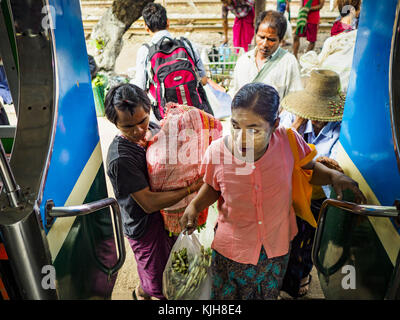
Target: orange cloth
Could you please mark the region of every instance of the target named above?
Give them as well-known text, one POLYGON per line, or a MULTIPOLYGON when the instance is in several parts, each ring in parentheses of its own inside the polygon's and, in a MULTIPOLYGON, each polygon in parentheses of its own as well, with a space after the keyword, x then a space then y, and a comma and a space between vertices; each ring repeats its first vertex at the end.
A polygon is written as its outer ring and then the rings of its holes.
POLYGON ((293 205, 296 215, 298 216, 307 222, 312 226, 316 228, 317 224, 310 208, 311 204, 311 199, 313 188, 309 181, 311 180, 313 171, 311 170, 305 170, 300 168, 313 160, 317 153, 315 145, 309 144, 312 151, 304 158, 300 159, 295 135, 293 130, 288 127, 287 134, 295 162, 292 179, 292 195, 293 205))
MULTIPOLYGON (((269 258, 285 255, 289 250, 289 244, 297 232, 296 219, 292 205, 292 176, 294 161, 285 128, 279 127, 272 135, 268 148, 264 155, 254 163, 254 169, 249 170, 243 170, 245 163, 235 158, 225 145, 223 138, 212 142, 206 152, 200 172, 205 172, 204 181, 216 190, 221 192, 221 196, 218 206, 218 225, 212 246, 217 251, 225 257, 240 263, 257 265, 262 245, 269 258), (248 174, 237 175, 239 169, 243 173, 247 172, 248 174)), ((311 152, 310 148, 300 135, 295 133, 301 159, 311 152)))

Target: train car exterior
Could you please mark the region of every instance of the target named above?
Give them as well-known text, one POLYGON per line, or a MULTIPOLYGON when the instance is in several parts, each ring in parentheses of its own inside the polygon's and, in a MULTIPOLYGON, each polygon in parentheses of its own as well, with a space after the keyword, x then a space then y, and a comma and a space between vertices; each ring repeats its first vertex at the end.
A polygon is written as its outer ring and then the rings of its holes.
POLYGON ((360 188, 367 197, 368 205, 358 206, 352 203, 352 194, 347 194, 345 199, 348 203, 332 200, 328 201, 322 209, 313 249, 313 260, 318 270, 321 286, 327 299, 399 299, 399 260, 400 240, 399 207, 398 202, 400 198, 399 125, 400 58, 399 53, 399 4, 398 0, 378 1, 363 0, 362 5, 352 69, 346 100, 340 136, 340 149, 338 161, 346 173, 359 183, 360 188))
POLYGON ((6 184, 0 200, 0 233, 4 259, 0 261, 0 275, 3 284, 2 299, 110 299, 118 270, 124 262, 125 255, 119 208, 114 199, 108 198, 90 75, 79 0, 51 0, 47 1, 1 1, 1 43, 0 47, 18 116, 16 128, 1 128, 3 141, 14 137, 9 164, 5 160, 2 169, 2 180, 8 177, 11 187, 7 188, 6 184))
MULTIPOLYGON (((2 0, 0 4, 0 53, 4 62, 18 117, 16 129, 9 126, 0 127, 0 134, 5 150, 0 150, 0 174, 4 184, 0 199, 0 299, 110 299, 117 273, 125 258, 120 214, 115 200, 107 197, 106 185, 79 1, 75 0, 2 0), (9 162, 5 153, 11 154, 9 162)), ((363 0, 352 70, 347 95, 340 139, 339 163, 348 175, 357 180, 368 201, 367 205, 354 205, 351 194, 346 194, 345 201, 327 200, 322 208, 313 249, 313 259, 325 297, 329 299, 400 299, 400 273, 400 159, 399 150, 400 128, 400 0, 375 1, 363 0)))

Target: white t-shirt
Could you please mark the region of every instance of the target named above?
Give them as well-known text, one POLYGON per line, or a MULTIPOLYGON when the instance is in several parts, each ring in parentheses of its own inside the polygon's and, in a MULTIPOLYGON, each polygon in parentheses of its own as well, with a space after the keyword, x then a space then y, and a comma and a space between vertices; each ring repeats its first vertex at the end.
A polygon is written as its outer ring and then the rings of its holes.
MULTIPOLYGON (((278 92, 281 100, 290 92, 303 90, 300 74, 299 66, 297 60, 293 54, 287 52, 275 66, 274 66, 263 80, 263 83, 273 86, 278 92)), ((234 70, 233 78, 229 92, 229 94, 233 97, 240 88, 246 84, 251 83, 255 78, 259 72, 255 61, 255 58, 257 47, 239 57, 234 70)))

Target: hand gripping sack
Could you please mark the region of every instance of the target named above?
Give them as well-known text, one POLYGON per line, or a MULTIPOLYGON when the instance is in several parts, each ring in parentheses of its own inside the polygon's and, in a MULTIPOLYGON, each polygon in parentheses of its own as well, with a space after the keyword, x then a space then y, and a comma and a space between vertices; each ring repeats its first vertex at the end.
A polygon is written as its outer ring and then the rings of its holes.
MULTIPOLYGON (((222 126, 219 120, 207 113, 194 107, 185 106, 172 103, 166 104, 166 116, 161 122, 161 131, 154 137, 147 150, 146 155, 150 186, 151 190, 157 192, 174 190, 190 186, 193 183, 203 174, 199 170, 206 150, 210 143, 222 136, 222 126)), ((195 191, 174 205, 160 210, 164 220, 165 228, 170 232, 177 235, 182 231, 180 226, 179 221, 191 200, 196 196, 195 191)), ((200 213, 197 225, 202 226, 206 223, 208 207, 200 213)))
POLYGON ((317 224, 310 208, 311 204, 311 199, 313 187, 309 182, 312 177, 313 170, 306 170, 301 168, 303 166, 311 161, 317 153, 314 144, 309 144, 312 151, 300 161, 296 139, 292 130, 287 128, 287 134, 295 162, 294 165, 292 177, 292 204, 296 215, 307 222, 312 226, 316 228, 317 224))
POLYGON ((157 105, 153 107, 154 114, 159 121, 165 117, 165 109, 166 103, 171 102, 192 106, 202 109, 204 104, 198 89, 200 85, 200 79, 193 56, 193 50, 189 41, 182 37, 179 39, 173 39, 165 36, 156 43, 149 47, 148 62, 146 67, 148 81, 147 86, 152 96, 156 99, 157 105), (186 45, 190 47, 192 52, 188 52, 186 45))
POLYGON ((187 235, 182 232, 172 248, 170 255, 163 273, 163 295, 169 300, 208 300, 211 292, 211 271, 210 269, 212 256, 212 252, 210 248, 205 249, 200 243, 195 234, 187 235))

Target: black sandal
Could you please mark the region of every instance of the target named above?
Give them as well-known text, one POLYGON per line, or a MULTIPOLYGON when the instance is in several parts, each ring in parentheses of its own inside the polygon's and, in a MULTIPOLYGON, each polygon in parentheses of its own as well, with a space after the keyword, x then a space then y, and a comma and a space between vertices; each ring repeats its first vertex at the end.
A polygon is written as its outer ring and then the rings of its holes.
MULTIPOLYGON (((137 293, 136 295, 137 286, 132 292, 133 301, 134 300, 140 300, 138 299, 137 293)), ((141 300, 152 300, 150 295, 145 294, 147 295, 145 296, 140 296, 144 298, 142 299, 139 299, 141 300)))
MULTIPOLYGON (((308 279, 309 280, 305 283, 301 285, 300 284, 300 288, 302 288, 308 285, 310 285, 310 284, 312 280, 312 278, 311 274, 309 274, 308 279)), ((298 297, 303 297, 308 294, 308 293, 310 289, 309 287, 306 292, 305 290, 304 294, 303 292, 302 294, 298 293, 298 297)))

